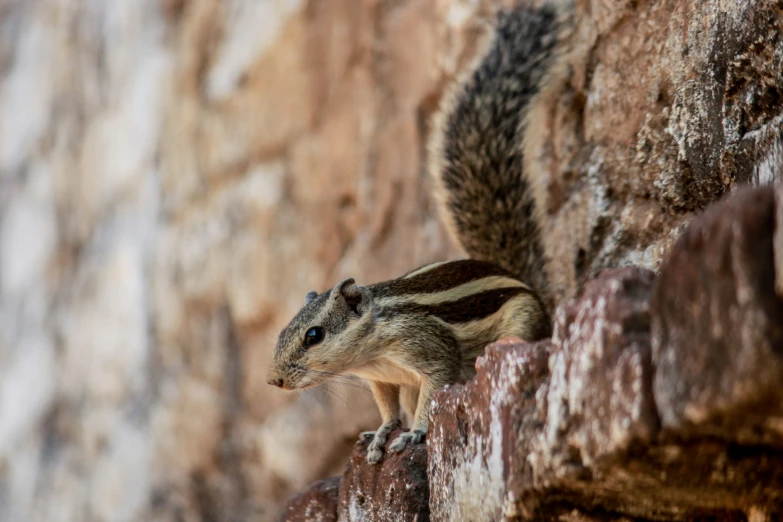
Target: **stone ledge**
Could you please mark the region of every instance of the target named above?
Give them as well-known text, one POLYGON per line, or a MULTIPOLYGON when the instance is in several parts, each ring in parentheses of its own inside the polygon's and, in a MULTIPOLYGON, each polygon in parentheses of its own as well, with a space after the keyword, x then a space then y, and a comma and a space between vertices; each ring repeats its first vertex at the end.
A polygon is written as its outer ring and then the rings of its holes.
POLYGON ((624 517, 641 520, 686 520, 717 517, 726 520, 766 519, 783 509, 783 302, 776 293, 772 240, 776 216, 772 188, 743 190, 696 218, 676 243, 656 280, 648 270, 625 268, 607 271, 586 286, 583 296, 558 309, 553 338, 548 342, 489 347, 474 381, 439 393, 433 408, 429 468, 433 520, 504 520, 561 518, 608 520, 624 517))
POLYGON ((762 189, 742 189, 728 199, 711 207, 692 222, 673 247, 661 269, 652 301, 653 351, 656 370, 654 389, 656 401, 664 427, 682 430, 692 427, 722 435, 730 432, 733 439, 751 444, 766 443, 768 436, 779 442, 783 436, 783 418, 779 417, 783 397, 783 300, 775 291, 775 268, 773 244, 776 217, 774 191, 770 186, 762 189))
MULTIPOLYGON (((305 491, 293 497, 287 502, 281 522, 312 522, 351 521, 355 522, 374 521, 429 522, 429 487, 427 479, 427 450, 423 443, 408 448, 400 454, 386 454, 382 462, 375 465, 367 464, 366 457, 369 441, 359 440, 356 445, 341 477, 336 477, 316 482, 305 491)), ((389 437, 390 442, 405 430, 397 429, 389 437)))
MULTIPOLYGON (((403 522, 429 522, 429 487, 427 477, 427 450, 425 444, 418 444, 407 448, 400 454, 386 453, 382 462, 374 465, 366 463, 366 455, 369 441, 359 441, 351 456, 341 479, 338 514, 339 521, 364 522, 376 521, 403 522)), ((391 433, 388 440, 392 441, 405 430, 398 429, 391 433)))
POLYGON ((313 483, 307 490, 294 496, 287 501, 284 507, 280 522, 337 522, 337 509, 339 494, 340 477, 333 477, 313 483))

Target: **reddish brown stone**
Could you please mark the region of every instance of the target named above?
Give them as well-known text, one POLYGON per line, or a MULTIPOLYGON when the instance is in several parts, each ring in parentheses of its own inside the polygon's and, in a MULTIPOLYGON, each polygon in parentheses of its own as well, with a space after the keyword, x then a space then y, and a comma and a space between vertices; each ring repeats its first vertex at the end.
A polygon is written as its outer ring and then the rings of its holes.
POLYGON ((488 347, 486 357, 480 361, 478 376, 470 383, 438 393, 433 409, 429 468, 432 492, 431 506, 435 520, 493 520, 540 515, 541 489, 577 482, 591 475, 590 465, 610 453, 624 450, 632 441, 649 439, 657 430, 658 422, 652 401, 648 301, 653 279, 652 272, 634 267, 606 272, 588 286, 582 298, 557 311, 553 341, 517 345, 499 344, 488 347))
POLYGON ((655 396, 664 426, 678 429, 689 423, 700 423, 703 429, 715 430, 723 423, 724 436, 732 438, 751 438, 755 443, 770 438, 783 439, 783 430, 764 426, 770 413, 783 416, 783 300, 775 293, 775 270, 773 252, 773 233, 775 225, 775 205, 773 188, 741 189, 736 195, 714 206, 692 222, 673 248, 667 261, 662 266, 653 301, 653 349, 656 372, 654 388, 655 396), (731 417, 736 417, 739 423, 731 429, 731 417))
POLYGON ((541 427, 542 417, 537 392, 549 374, 547 364, 550 348, 549 340, 533 344, 519 343, 515 345, 497 343, 488 347, 485 356, 477 361, 478 375, 466 385, 446 388, 436 393, 431 413, 431 428, 428 435, 429 469, 431 492, 430 506, 434 520, 496 520, 500 518, 507 495, 513 484, 531 484, 535 463, 520 457, 526 444, 534 444, 533 440, 522 441, 521 434, 534 433, 541 427))
MULTIPOLYGON (((717 519, 737 521, 766 516, 783 511, 783 445, 748 445, 724 432, 720 437, 686 429, 662 431, 653 393, 650 302, 654 280, 652 272, 633 267, 605 272, 587 286, 582 297, 557 310, 553 340, 534 344, 492 345, 479 363, 477 377, 467 384, 438 392, 433 406, 428 446, 432 520, 611 520, 674 520, 717 519)), ((768 430, 780 425, 780 417, 767 416, 768 430)), ((670 381, 670 386, 690 385, 688 381, 670 381)), ((756 426, 750 414, 748 427, 756 426)))
POLYGON ((340 477, 334 477, 327 479, 321 480, 314 483, 306 490, 296 495, 287 501, 284 507, 280 522, 334 522, 338 521, 337 512, 340 477))
MULTIPOLYGON (((401 454, 386 453, 382 462, 378 464, 370 464, 366 462, 367 447, 370 441, 359 441, 356 446, 347 465, 340 484, 338 515, 341 522, 385 522, 389 521, 410 522, 426 522, 430 520, 429 511, 429 487, 427 477, 427 451, 425 443, 407 447, 401 454)), ((403 430, 398 429, 391 434, 388 440, 393 441, 403 430)))
POLYGON ((654 272, 639 268, 623 268, 606 271, 587 285, 581 298, 558 310, 555 320, 552 343, 556 353, 549 362, 552 376, 548 398, 550 411, 564 412, 563 420, 547 419, 549 425, 555 422, 564 430, 563 421, 568 423, 566 442, 569 449, 563 448, 563 458, 574 460, 567 452, 578 452, 577 460, 587 465, 610 452, 625 448, 633 439, 648 439, 658 430, 658 421, 651 390, 652 374, 651 362, 649 301, 654 279, 654 272))

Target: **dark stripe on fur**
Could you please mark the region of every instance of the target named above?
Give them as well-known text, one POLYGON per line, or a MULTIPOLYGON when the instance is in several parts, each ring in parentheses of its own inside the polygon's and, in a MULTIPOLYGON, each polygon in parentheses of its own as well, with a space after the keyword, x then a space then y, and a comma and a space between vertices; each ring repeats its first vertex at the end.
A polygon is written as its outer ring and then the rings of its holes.
POLYGON ((403 277, 393 280, 376 284, 369 287, 375 297, 379 298, 403 295, 436 293, 448 290, 469 282, 492 276, 503 276, 516 279, 513 275, 504 269, 494 264, 482 261, 468 259, 445 263, 423 273, 407 279, 403 277))
POLYGON ((450 324, 458 324, 482 319, 498 311, 509 300, 523 293, 533 293, 529 290, 521 287, 511 287, 490 290, 468 296, 458 300, 431 305, 422 305, 411 303, 398 307, 392 307, 383 314, 391 316, 399 314, 419 314, 435 316, 450 324))

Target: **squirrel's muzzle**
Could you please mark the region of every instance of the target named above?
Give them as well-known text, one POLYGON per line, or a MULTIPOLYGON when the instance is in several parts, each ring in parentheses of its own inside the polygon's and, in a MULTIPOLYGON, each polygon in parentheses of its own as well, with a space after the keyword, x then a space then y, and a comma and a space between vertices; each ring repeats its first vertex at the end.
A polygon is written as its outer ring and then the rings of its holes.
POLYGON ((273 367, 274 368, 270 368, 267 374, 267 383, 270 385, 285 389, 285 377, 284 373, 273 367))

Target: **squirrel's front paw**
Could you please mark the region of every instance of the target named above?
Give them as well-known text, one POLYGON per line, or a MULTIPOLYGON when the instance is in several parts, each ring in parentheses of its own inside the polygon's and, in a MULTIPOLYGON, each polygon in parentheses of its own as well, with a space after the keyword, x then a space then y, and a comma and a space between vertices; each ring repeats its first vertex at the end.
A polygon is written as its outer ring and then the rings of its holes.
POLYGON ((406 433, 400 434, 392 443, 389 447, 389 451, 396 453, 403 451, 408 444, 417 444, 425 441, 426 431, 422 430, 413 430, 406 433))
POLYGON ((380 462, 383 457, 385 444, 386 444, 389 433, 395 429, 400 425, 400 421, 396 419, 383 424, 376 432, 364 432, 359 436, 362 439, 372 438, 372 441, 368 447, 367 456, 367 462, 374 464, 380 462))
POLYGON ((366 459, 369 464, 375 464, 381 461, 383 457, 384 452, 382 448, 372 447, 368 449, 367 455, 366 459))

